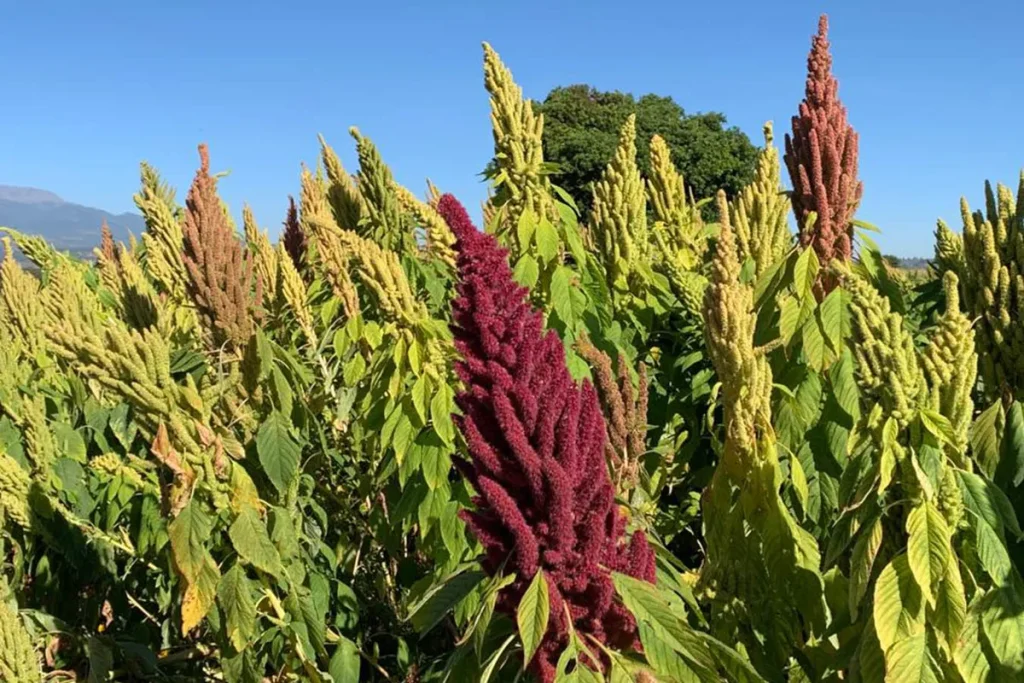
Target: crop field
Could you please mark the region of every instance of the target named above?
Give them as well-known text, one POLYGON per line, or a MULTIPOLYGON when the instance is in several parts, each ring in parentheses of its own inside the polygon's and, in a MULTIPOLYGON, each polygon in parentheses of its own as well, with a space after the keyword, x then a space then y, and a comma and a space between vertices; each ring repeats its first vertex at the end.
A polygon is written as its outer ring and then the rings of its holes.
POLYGON ((663 136, 645 136, 634 114, 619 120, 616 149, 581 202, 564 188, 544 149, 545 114, 529 103, 495 49, 483 45, 483 79, 490 104, 495 159, 486 172, 491 190, 478 226, 458 198, 428 182, 423 194, 399 185, 372 139, 352 128, 359 167, 350 173, 324 138, 275 244, 247 207, 238 227, 218 194, 215 150, 200 144, 195 178, 181 196, 146 162, 134 200, 147 226, 138 239, 119 241, 98 225, 95 255, 82 259, 14 228, 3 228, 0 268, 0 682, 171 681, 382 683, 992 683, 1024 680, 1024 188, 985 185, 985 206, 962 206, 962 225, 938 223, 929 266, 907 270, 889 264, 856 212, 867 187, 858 176, 858 138, 840 101, 824 16, 810 47, 805 97, 786 126, 766 123, 748 181, 697 197, 663 136))

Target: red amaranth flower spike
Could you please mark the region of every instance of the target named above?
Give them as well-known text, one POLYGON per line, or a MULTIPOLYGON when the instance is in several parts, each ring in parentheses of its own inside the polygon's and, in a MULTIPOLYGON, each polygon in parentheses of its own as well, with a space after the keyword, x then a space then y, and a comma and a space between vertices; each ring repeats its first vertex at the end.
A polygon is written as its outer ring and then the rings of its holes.
POLYGON ((297 271, 301 273, 305 272, 304 263, 307 241, 298 218, 298 211, 294 197, 289 196, 289 205, 284 223, 284 230, 282 234, 282 239, 285 249, 289 255, 297 271))
POLYGON ((462 205, 451 195, 444 195, 436 207, 455 234, 459 278, 458 297, 453 304, 455 346, 462 357, 455 367, 466 388, 455 398, 463 414, 455 419, 468 444, 469 461, 460 460, 457 465, 476 490, 475 510, 464 512, 464 519, 486 550, 483 568, 493 575, 505 560, 517 579, 499 595, 498 609, 514 615, 525 590, 538 570, 544 570, 550 593, 551 614, 548 630, 530 666, 540 683, 552 683, 558 658, 568 641, 567 606, 575 629, 617 649, 640 648, 634 619, 616 599, 610 571, 623 573, 654 583, 655 575, 654 554, 641 530, 626 538, 624 518, 616 505, 604 455, 605 425, 596 391, 589 381, 577 386, 567 370, 562 342, 553 330, 544 333, 541 314, 530 306, 527 289, 514 283, 504 250, 492 236, 476 230, 462 205))
POLYGON ((805 98, 800 104, 798 116, 792 117, 792 133, 785 136, 785 162, 793 185, 792 202, 802 246, 813 245, 823 267, 833 259, 850 260, 852 255, 853 226, 851 222, 861 199, 864 185, 857 179, 858 159, 858 135, 848 122, 846 109, 838 97, 838 83, 832 73, 827 16, 822 14, 809 56, 805 98), (806 229, 808 214, 816 212, 816 222, 811 230, 806 229))

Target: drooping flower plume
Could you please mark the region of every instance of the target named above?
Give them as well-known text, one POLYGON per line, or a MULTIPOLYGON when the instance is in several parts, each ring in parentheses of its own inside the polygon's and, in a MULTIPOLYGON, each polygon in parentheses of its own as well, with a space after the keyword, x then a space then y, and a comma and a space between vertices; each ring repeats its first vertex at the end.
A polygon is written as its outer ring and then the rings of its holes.
POLYGON ((469 459, 458 464, 478 494, 475 510, 464 513, 468 525, 487 550, 483 568, 493 574, 503 565, 517 577, 501 594, 497 608, 513 615, 527 586, 539 569, 545 573, 552 602, 549 628, 530 667, 541 683, 554 681, 555 664, 568 639, 567 609, 576 631, 623 650, 638 646, 635 621, 616 599, 611 570, 654 582, 654 555, 642 532, 625 535, 625 520, 616 506, 604 452, 606 430, 597 393, 589 381, 577 386, 568 372, 562 343, 554 331, 543 332, 541 314, 528 304, 528 290, 515 284, 505 254, 493 236, 475 230, 462 206, 450 195, 443 196, 437 207, 457 238, 459 285, 453 313, 455 346, 463 359, 455 367, 465 387, 456 400, 463 414, 456 419, 468 445, 469 459))
MULTIPOLYGON (((858 158, 858 135, 848 122, 846 109, 838 97, 838 83, 832 73, 832 59, 829 49, 827 16, 822 14, 809 56, 805 99, 800 103, 798 115, 792 118, 792 135, 787 134, 785 140, 785 161, 793 186, 792 201, 802 246, 813 246, 822 264, 828 264, 834 257, 847 262, 852 256, 853 226, 851 222, 861 199, 863 187, 857 176, 858 158), (812 226, 808 226, 808 218, 812 211, 817 216, 812 226)), ((829 276, 823 268, 823 276, 829 276)))

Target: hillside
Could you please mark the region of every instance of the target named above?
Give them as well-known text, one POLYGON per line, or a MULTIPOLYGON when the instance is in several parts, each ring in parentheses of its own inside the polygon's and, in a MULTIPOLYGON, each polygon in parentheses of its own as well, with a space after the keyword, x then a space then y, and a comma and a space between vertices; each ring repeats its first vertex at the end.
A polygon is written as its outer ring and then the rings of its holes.
POLYGON ((141 216, 133 213, 113 214, 104 210, 64 201, 61 197, 49 191, 35 188, 0 185, 0 226, 7 226, 23 232, 42 236, 60 249, 79 253, 89 251, 98 244, 101 223, 106 220, 116 240, 127 240, 129 232, 138 235, 144 230, 144 222, 141 216))

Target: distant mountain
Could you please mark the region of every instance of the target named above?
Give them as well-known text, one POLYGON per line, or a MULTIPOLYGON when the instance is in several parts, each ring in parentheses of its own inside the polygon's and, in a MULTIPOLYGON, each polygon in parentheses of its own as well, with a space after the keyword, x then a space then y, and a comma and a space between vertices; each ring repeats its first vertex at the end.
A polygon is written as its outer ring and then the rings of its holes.
POLYGON ((87 254, 99 244, 101 223, 106 220, 116 241, 127 241, 129 232, 139 237, 145 226, 142 216, 132 213, 115 214, 99 209, 65 201, 52 192, 35 188, 0 185, 0 226, 11 227, 28 234, 41 236, 60 250, 67 250, 79 254, 87 254))

